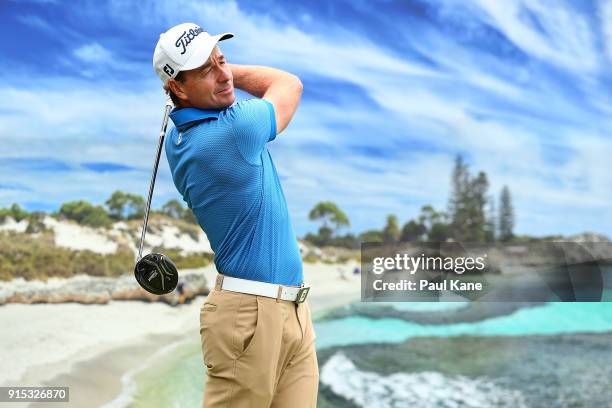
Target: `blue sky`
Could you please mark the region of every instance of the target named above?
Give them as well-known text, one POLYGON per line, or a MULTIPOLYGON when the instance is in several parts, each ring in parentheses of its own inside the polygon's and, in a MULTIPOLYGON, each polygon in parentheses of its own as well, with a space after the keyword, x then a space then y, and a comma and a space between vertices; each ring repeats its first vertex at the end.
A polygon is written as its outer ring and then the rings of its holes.
MULTIPOLYGON (((612 236, 612 97, 612 1, 487 0, 372 1, 169 1, 108 2, 0 1, 2 43, 0 49, 0 207, 17 202, 29 209, 56 210, 61 202, 80 198, 102 204, 115 189, 146 195, 163 107, 161 84, 150 64, 158 34, 180 22, 195 22, 211 33, 233 31, 237 37, 220 45, 229 62, 275 66, 299 75, 305 86, 302 103, 290 127, 268 146, 281 176, 297 235, 318 228, 306 216, 317 200, 333 200, 349 214, 353 232, 382 227, 387 214, 395 213, 402 223, 416 216, 424 203, 446 210, 454 155, 463 153, 473 172, 486 171, 496 203, 503 185, 510 186, 517 214, 515 233, 539 235, 596 231, 612 236)), ((173 185, 166 161, 161 162, 153 204, 154 208, 173 198, 180 198, 173 185)))

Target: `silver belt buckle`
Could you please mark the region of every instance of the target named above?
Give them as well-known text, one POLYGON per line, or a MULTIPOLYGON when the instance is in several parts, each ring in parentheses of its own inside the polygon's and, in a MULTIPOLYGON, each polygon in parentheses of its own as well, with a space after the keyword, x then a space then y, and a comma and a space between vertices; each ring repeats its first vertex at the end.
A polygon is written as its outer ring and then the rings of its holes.
POLYGON ((310 287, 303 287, 298 291, 295 303, 303 303, 306 299, 307 296, 309 292, 310 287))

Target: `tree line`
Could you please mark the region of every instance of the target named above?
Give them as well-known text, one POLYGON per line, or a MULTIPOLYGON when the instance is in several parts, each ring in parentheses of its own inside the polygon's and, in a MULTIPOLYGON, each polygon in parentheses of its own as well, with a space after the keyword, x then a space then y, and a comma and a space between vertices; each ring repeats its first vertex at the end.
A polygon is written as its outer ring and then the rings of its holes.
POLYGON ((318 202, 309 213, 309 220, 321 222, 321 226, 316 234, 307 233, 304 239, 318 246, 328 245, 358 248, 361 242, 438 241, 452 240, 473 243, 496 242, 508 242, 516 239, 514 234, 515 214, 510 189, 504 185, 499 194, 499 209, 496 210, 494 197, 488 194, 489 182, 486 173, 481 171, 473 177, 462 156, 458 155, 455 160, 451 178, 451 191, 446 211, 438 211, 431 205, 427 204, 422 206, 419 214, 401 226, 398 217, 392 213, 387 216, 385 226, 381 229, 371 229, 357 235, 349 233, 340 236, 339 232, 350 225, 349 217, 334 203, 329 201, 318 202))
MULTIPOLYGON (((143 218, 146 205, 144 198, 138 195, 117 190, 105 201, 104 205, 95 205, 85 200, 76 200, 63 203, 58 211, 50 214, 56 218, 72 220, 80 224, 95 227, 108 227, 117 221, 124 221, 143 218)), ((8 208, 0 208, 0 222, 4 222, 8 216, 18 222, 25 219, 29 221, 26 232, 37 232, 44 229, 43 219, 46 213, 39 211, 28 212, 17 204, 13 204, 8 208)), ((165 203, 160 210, 152 210, 150 214, 162 214, 174 218, 197 224, 195 217, 190 209, 185 207, 177 200, 173 199, 165 203)))
MULTIPOLYGON (((341 235, 341 229, 351 226, 349 218, 336 204, 330 201, 323 201, 316 204, 309 213, 309 220, 321 222, 317 234, 307 233, 304 239, 318 246, 330 245, 351 248, 358 248, 361 242, 436 241, 444 241, 450 239, 466 242, 511 242, 515 237, 513 232, 515 217, 510 190, 504 185, 499 195, 499 209, 496 211, 494 197, 488 194, 489 184, 487 174, 481 171, 475 176, 471 174, 468 166, 459 154, 455 159, 451 180, 451 191, 446 211, 438 211, 431 205, 427 204, 422 206, 418 215, 400 226, 399 218, 392 213, 387 216, 386 223, 382 229, 372 229, 356 234, 349 233, 341 235)), ((96 227, 109 227, 113 222, 125 220, 143 219, 146 203, 142 196, 117 190, 105 201, 104 205, 95 205, 83 200, 70 201, 63 204, 52 216, 75 221, 80 224, 96 227)), ((29 213, 17 204, 13 204, 10 208, 0 208, 0 223, 8 216, 18 221, 27 219, 29 223, 26 232, 37 232, 44 229, 43 220, 45 213, 38 211, 29 213)), ((197 225, 197 221, 192 211, 177 200, 173 199, 165 203, 160 210, 152 210, 151 214, 161 214, 197 225)))

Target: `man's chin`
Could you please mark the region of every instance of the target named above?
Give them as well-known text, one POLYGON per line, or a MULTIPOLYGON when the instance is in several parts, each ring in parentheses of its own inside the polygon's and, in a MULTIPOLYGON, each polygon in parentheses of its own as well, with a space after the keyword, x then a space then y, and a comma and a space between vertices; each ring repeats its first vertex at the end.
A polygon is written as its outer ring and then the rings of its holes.
POLYGON ((234 92, 230 93, 232 94, 222 97, 217 97, 212 100, 208 105, 203 103, 199 105, 194 105, 194 107, 201 109, 223 109, 227 108, 233 104, 236 98, 234 92))
POLYGON ((220 108, 226 108, 232 105, 236 99, 235 94, 232 90, 232 93, 226 97, 223 98, 220 102, 220 108))

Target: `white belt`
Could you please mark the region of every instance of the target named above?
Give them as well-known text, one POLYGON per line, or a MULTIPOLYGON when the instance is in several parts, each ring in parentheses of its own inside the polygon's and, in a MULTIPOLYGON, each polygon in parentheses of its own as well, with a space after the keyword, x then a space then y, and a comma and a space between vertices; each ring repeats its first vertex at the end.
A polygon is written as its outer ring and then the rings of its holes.
POLYGON ((308 294, 310 287, 287 286, 283 285, 231 277, 221 274, 217 274, 216 287, 220 289, 249 294, 259 295, 284 300, 293 301, 297 303, 304 302, 308 294))

